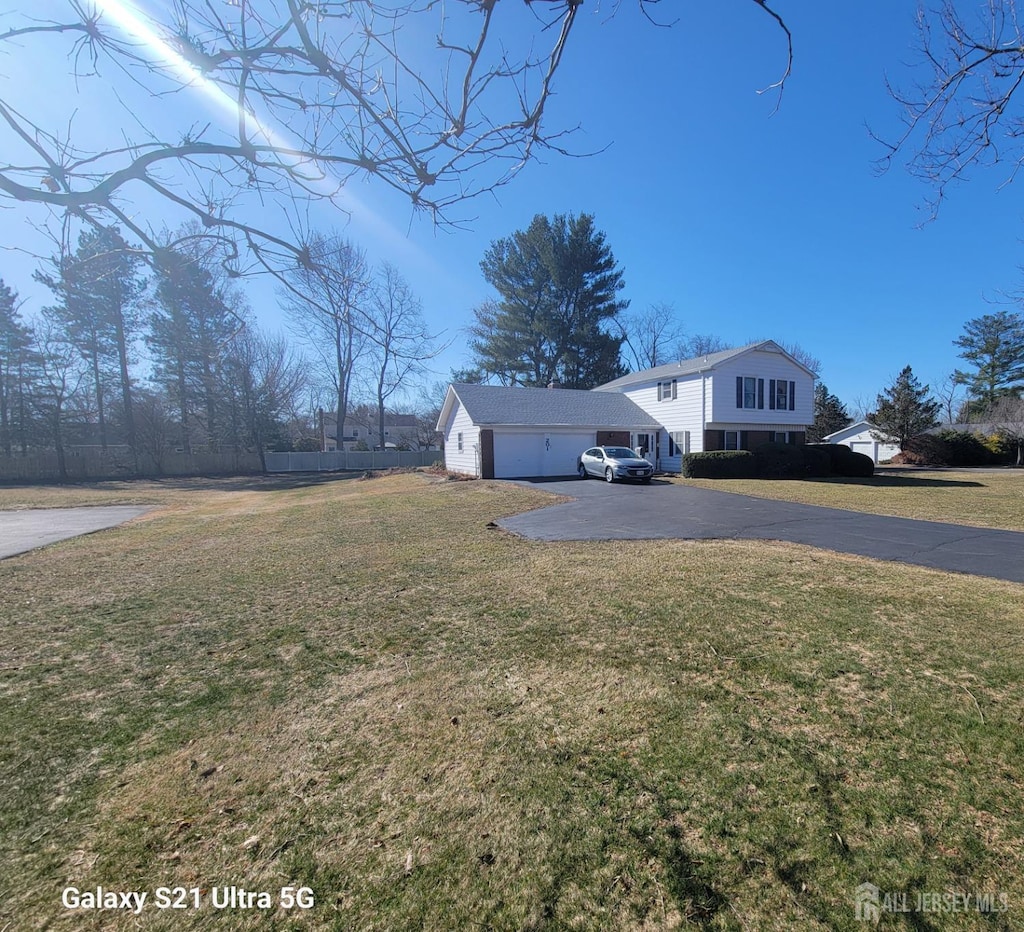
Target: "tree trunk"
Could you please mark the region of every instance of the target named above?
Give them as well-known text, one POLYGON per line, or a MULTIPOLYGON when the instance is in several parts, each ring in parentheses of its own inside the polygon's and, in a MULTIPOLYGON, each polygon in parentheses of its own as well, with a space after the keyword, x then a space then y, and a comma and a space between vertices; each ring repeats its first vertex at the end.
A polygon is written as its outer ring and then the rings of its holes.
POLYGON ((121 385, 122 402, 123 406, 127 441, 132 451, 137 473, 138 469, 138 460, 136 436, 128 359, 127 344, 125 333, 123 316, 119 311, 115 316, 115 327, 121 385))
POLYGON ((100 433, 101 449, 106 453, 107 447, 107 439, 102 379, 100 371, 98 347, 94 343, 92 357, 92 364, 94 384, 97 406, 98 424, 100 433))
POLYGON ((190 456, 192 452, 191 446, 186 391, 186 383, 183 360, 179 357, 177 364, 177 380, 179 396, 179 404, 182 438, 183 453, 190 456))

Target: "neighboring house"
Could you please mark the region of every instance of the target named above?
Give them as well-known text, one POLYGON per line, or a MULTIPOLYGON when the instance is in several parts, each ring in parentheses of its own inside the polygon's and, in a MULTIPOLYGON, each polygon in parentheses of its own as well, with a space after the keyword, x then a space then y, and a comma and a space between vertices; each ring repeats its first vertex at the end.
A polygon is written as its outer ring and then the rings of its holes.
MULTIPOLYGON (((376 411, 369 415, 361 413, 357 410, 346 417, 344 424, 344 435, 341 446, 337 440, 337 418, 328 414, 324 414, 324 428, 325 450, 343 449, 351 450, 361 443, 371 450, 380 446, 380 433, 376 411)), ((399 414, 385 411, 384 426, 385 449, 393 450, 402 447, 412 450, 434 450, 439 448, 436 442, 426 442, 417 416, 413 414, 399 414)))
POLYGON ((634 373, 588 391, 455 384, 450 387, 436 428, 444 434, 446 467, 451 471, 491 478, 566 475, 575 473, 577 456, 590 445, 611 444, 638 447, 662 470, 679 471, 683 453, 714 450, 751 449, 767 441, 803 443, 813 419, 813 374, 771 340, 634 373))
POLYGON ((854 451, 869 456, 875 464, 888 461, 901 452, 899 445, 879 440, 873 436, 873 432, 877 432, 878 428, 870 422, 862 420, 823 437, 824 442, 843 445, 854 451))

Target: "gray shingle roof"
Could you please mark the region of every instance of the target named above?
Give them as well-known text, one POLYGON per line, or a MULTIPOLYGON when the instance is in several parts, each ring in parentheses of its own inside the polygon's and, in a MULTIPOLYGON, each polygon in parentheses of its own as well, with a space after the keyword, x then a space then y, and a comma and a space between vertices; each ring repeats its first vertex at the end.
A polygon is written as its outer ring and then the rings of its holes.
POLYGON ((728 360, 741 355, 757 347, 770 346, 784 353, 773 341, 760 341, 740 347, 721 351, 687 360, 683 360, 628 374, 612 381, 596 387, 595 392, 615 391, 635 383, 692 374, 713 368, 728 360))
POLYGON ((620 394, 577 390, 511 387, 460 383, 451 385, 473 422, 480 425, 578 426, 608 428, 655 428, 659 426, 654 418, 625 396, 620 394))

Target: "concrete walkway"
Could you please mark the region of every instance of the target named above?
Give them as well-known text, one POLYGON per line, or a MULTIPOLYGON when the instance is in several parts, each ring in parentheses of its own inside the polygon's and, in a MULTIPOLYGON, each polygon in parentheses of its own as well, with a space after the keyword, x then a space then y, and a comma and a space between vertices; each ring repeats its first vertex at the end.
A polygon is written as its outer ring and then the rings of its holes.
POLYGON ((604 483, 597 480, 529 481, 520 484, 575 498, 571 501, 500 520, 497 524, 509 531, 537 540, 741 539, 782 540, 845 553, 1024 583, 1024 533, 876 515, 752 497, 656 481, 648 486, 604 483))
POLYGON ((13 511, 0 511, 0 559, 5 558, 55 542, 119 525, 152 509, 146 506, 108 506, 53 509, 29 509, 13 511))

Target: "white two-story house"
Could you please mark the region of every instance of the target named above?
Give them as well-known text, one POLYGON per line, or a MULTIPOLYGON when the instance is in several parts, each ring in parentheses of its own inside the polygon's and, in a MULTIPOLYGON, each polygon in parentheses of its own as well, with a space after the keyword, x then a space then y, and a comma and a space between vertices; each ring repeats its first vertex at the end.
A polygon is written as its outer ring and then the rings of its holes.
POLYGON ((678 471, 682 453, 721 450, 750 450, 767 441, 800 444, 805 442, 807 428, 813 423, 814 374, 773 341, 763 342, 630 374, 594 389, 599 392, 618 392, 624 394, 661 423, 663 430, 645 447, 662 470, 678 471))
POLYGON ((444 437, 447 469, 488 478, 570 475, 575 471, 575 456, 596 443, 640 447, 662 471, 679 471, 683 453, 752 448, 769 441, 802 444, 813 419, 814 374, 772 340, 629 374, 588 392, 566 390, 450 385, 437 427, 444 437), (556 400, 549 392, 560 392, 556 400))

